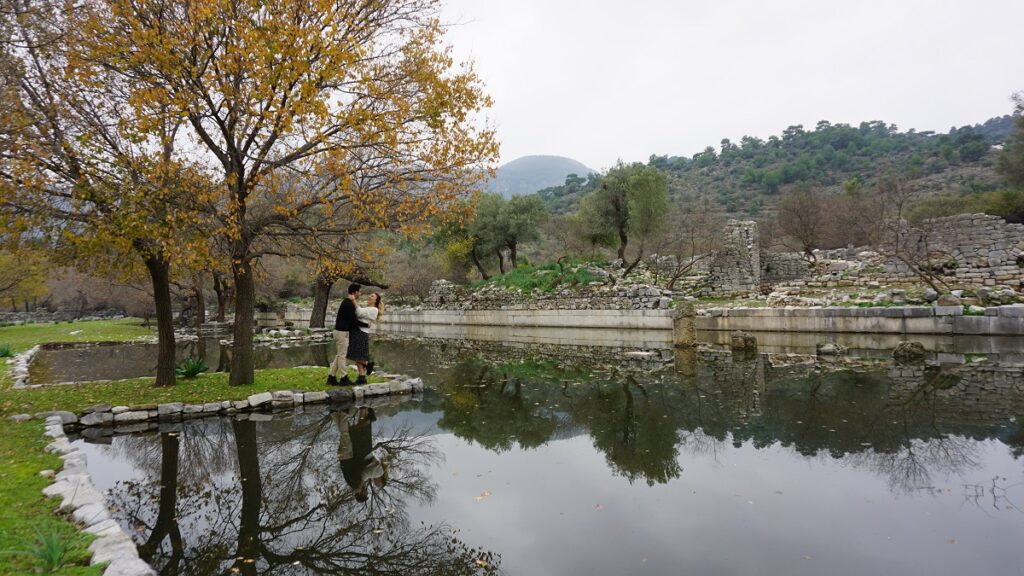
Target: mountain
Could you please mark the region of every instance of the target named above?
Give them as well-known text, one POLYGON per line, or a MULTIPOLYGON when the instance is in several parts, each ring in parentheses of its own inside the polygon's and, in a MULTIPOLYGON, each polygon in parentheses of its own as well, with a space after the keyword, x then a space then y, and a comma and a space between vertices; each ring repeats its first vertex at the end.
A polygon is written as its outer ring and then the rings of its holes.
MULTIPOLYGON (((652 155, 647 163, 669 174, 669 193, 677 201, 706 195, 715 200, 725 212, 753 216, 765 209, 771 210, 781 193, 793 186, 804 184, 838 193, 846 182, 855 180, 869 187, 888 174, 898 174, 922 194, 984 192, 998 188, 1003 182, 993 168, 998 149, 1012 131, 1013 117, 1002 116, 974 126, 954 127, 947 133, 899 131, 896 126, 879 121, 863 122, 856 126, 821 121, 812 129, 794 125, 767 140, 745 136, 737 143, 724 139, 717 148, 710 146, 691 157, 652 155)), ((576 209, 581 198, 596 186, 596 179, 571 179, 537 192, 553 213, 569 213, 576 209)))
POLYGON ((517 195, 530 194, 544 188, 563 184, 570 173, 585 176, 595 172, 581 163, 572 159, 559 156, 531 155, 518 158, 499 167, 495 177, 488 182, 488 191, 498 193, 507 198, 517 195))

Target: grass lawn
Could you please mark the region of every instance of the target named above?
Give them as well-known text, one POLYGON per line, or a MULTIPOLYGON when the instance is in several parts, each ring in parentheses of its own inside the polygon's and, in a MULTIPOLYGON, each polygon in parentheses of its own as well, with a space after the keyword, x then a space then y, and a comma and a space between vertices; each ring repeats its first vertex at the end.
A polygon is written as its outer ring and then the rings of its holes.
MULTIPOLYGON (((53 513, 59 502, 43 498, 41 491, 51 481, 38 475, 44 469, 58 470, 60 458, 42 451, 48 441, 42 436, 43 424, 39 419, 17 424, 10 421, 10 415, 53 410, 80 411, 89 406, 102 403, 131 405, 178 401, 195 403, 223 400, 239 400, 258 392, 292 389, 308 391, 325 390, 326 368, 277 369, 256 371, 256 381, 252 386, 238 387, 228 385, 228 375, 223 373, 207 374, 188 380, 179 378, 175 387, 154 388, 152 378, 17 390, 12 389, 7 367, 0 363, 0 576, 34 574, 39 566, 38 560, 32 556, 37 529, 47 533, 56 531, 67 538, 70 548, 66 566, 52 574, 69 575, 101 575, 102 569, 87 566, 90 555, 87 550, 89 538, 60 516, 53 513)), ((143 326, 138 318, 112 321, 94 321, 56 324, 34 324, 0 328, 0 345, 8 344, 15 354, 38 344, 53 342, 128 341, 156 335, 154 330, 143 326)), ((371 375, 370 383, 382 380, 371 375)))

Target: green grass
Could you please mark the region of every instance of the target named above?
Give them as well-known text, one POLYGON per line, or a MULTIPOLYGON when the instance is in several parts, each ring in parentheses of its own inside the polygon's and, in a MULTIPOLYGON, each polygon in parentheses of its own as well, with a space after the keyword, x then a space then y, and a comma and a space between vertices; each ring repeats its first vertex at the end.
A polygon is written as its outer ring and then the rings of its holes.
MULTIPOLYGON (((309 391, 326 390, 327 368, 257 370, 254 384, 250 386, 230 386, 225 373, 202 374, 192 379, 180 379, 174 387, 154 388, 152 378, 19 390, 11 389, 8 368, 0 363, 0 576, 36 574, 42 566, 35 554, 39 533, 66 537, 70 544, 65 566, 52 573, 64 576, 100 576, 102 568, 88 566, 90 536, 77 531, 73 524, 53 512, 60 502, 43 498, 41 490, 51 482, 38 474, 44 469, 59 470, 60 458, 42 451, 48 440, 42 436, 43 424, 39 419, 16 425, 8 418, 14 414, 56 410, 79 411, 94 404, 130 405, 178 401, 192 403, 243 399, 254 393, 287 389, 309 391)), ((139 319, 95 321, 68 324, 34 324, 0 328, 0 341, 8 343, 15 352, 26 350, 37 344, 57 342, 128 341, 155 334, 153 330, 142 326, 139 319)), ((368 379, 371 383, 386 381, 372 374, 368 379)), ((350 367, 350 374, 354 380, 354 367, 350 367)))
POLYGON ((53 513, 59 504, 58 500, 46 499, 42 494, 42 489, 50 483, 50 479, 39 476, 39 472, 46 469, 58 470, 61 463, 59 457, 42 451, 48 441, 42 436, 43 424, 40 420, 15 425, 5 418, 0 424, 0 525, 0 576, 33 574, 41 565, 35 555, 37 532, 60 534, 70 539, 70 546, 64 567, 52 574, 82 576, 99 576, 102 572, 101 567, 88 567, 90 556, 87 547, 91 539, 88 535, 78 532, 74 525, 53 513))
POLYGON ((27 324, 0 328, 0 342, 10 346, 13 353, 19 353, 41 343, 70 342, 128 341, 156 335, 155 329, 143 326, 141 319, 129 318, 127 319, 77 322, 67 323, 27 324))
POLYGON ((563 274, 559 274, 559 263, 551 263, 540 266, 524 265, 501 275, 495 276, 486 281, 476 283, 472 287, 477 288, 491 284, 498 285, 524 292, 531 292, 535 289, 539 289, 543 292, 550 292, 557 288, 578 285, 585 285, 599 279, 585 268, 585 262, 578 260, 574 260, 567 262, 562 262, 563 274))

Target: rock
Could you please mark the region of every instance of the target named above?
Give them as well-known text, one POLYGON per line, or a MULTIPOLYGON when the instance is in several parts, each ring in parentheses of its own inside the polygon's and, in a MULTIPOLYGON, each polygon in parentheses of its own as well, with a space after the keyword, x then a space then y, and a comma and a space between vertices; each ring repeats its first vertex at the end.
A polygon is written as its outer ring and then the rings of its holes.
POLYGON ((258 422, 265 422, 273 420, 273 416, 268 413, 253 413, 248 415, 250 420, 258 422))
POLYGON ((421 378, 411 378, 408 382, 412 388, 413 392, 422 392, 424 388, 424 384, 421 378))
POLYGON ((130 411, 117 414, 114 415, 114 422, 121 423, 141 422, 148 419, 148 412, 144 411, 130 411))
POLYGON ((824 343, 817 346, 817 355, 822 356, 833 356, 844 355, 847 351, 846 347, 844 347, 835 343, 824 343))
POLYGON ((931 288, 925 289, 923 297, 925 301, 930 303, 938 300, 939 296, 938 292, 931 288))
POLYGON ((129 407, 124 405, 118 405, 120 406, 115 406, 110 410, 115 416, 129 411, 129 407))
POLYGON ((87 408, 82 411, 83 414, 110 412, 113 407, 109 404, 99 404, 87 408))
POLYGON ((181 414, 184 408, 184 404, 180 402, 175 402, 173 403, 167 403, 158 405, 157 409, 158 415, 161 417, 181 414))
POLYGON ((54 470, 46 469, 48 470, 43 470, 39 472, 39 476, 50 478, 54 478, 55 474, 54 470))
POLYGON ((273 395, 269 392, 262 393, 251 395, 247 399, 250 406, 255 409, 260 407, 273 401, 273 395))
POLYGON ((250 406, 248 400, 243 400, 239 401, 235 401, 231 404, 235 409, 241 411, 250 409, 250 406))
POLYGON ((389 394, 406 394, 412 392, 412 386, 407 381, 401 380, 394 380, 389 385, 389 394))
POLYGON ((389 383, 380 383, 378 384, 371 384, 364 386, 362 386, 365 396, 378 396, 390 394, 391 389, 389 383))
POLYGON ((964 302, 961 302, 959 297, 954 294, 942 294, 935 302, 935 306, 962 306, 964 302))
POLYGON ((294 394, 290 391, 277 391, 272 393, 272 397, 274 402, 283 403, 290 403, 294 401, 294 394))
POLYGON ((891 289, 890 294, 892 303, 897 304, 905 304, 907 301, 906 294, 905 290, 899 289, 891 289))
POLYGON ((117 558, 110 563, 103 573, 103 576, 155 576, 156 572, 146 563, 137 557, 132 558, 126 556, 117 558))
POLYGON ((328 401, 328 392, 317 391, 315 392, 307 392, 303 395, 305 403, 320 403, 328 401))
POLYGON ((326 392, 326 393, 332 402, 340 402, 349 401, 355 398, 355 393, 353 389, 347 388, 339 388, 337 389, 332 389, 326 392))
POLYGON ((1001 306, 997 308, 997 312, 1000 317, 1009 318, 1024 318, 1024 305, 1009 305, 1005 306, 1001 306))
POLYGON ((926 356, 926 351, 923 345, 917 342, 902 341, 896 347, 893 352, 894 360, 898 363, 906 363, 923 362, 926 356))
POLYGON ((203 405, 189 404, 183 405, 183 414, 197 414, 203 412, 203 405))
POLYGON ((10 420, 17 423, 28 421, 32 419, 32 416, 29 414, 18 414, 10 417, 10 420))
POLYGON ((81 506, 74 510, 72 514, 72 519, 81 524, 87 526, 91 526, 110 519, 109 511, 107 510, 105 502, 92 502, 81 506))
POLYGON ((89 546, 89 550, 94 553, 90 562, 92 565, 109 562, 128 560, 138 558, 137 551, 133 542, 128 536, 121 532, 121 533, 97 539, 89 546))
POLYGON ((113 414, 108 411, 106 412, 93 412, 85 415, 78 421, 84 426, 108 425, 112 423, 114 418, 113 414))
POLYGON ((749 333, 741 331, 736 331, 731 334, 730 341, 730 347, 735 351, 742 351, 757 350, 757 342, 756 337, 749 333))
POLYGON ((203 404, 203 413, 215 413, 219 412, 222 408, 221 402, 212 402, 203 404))

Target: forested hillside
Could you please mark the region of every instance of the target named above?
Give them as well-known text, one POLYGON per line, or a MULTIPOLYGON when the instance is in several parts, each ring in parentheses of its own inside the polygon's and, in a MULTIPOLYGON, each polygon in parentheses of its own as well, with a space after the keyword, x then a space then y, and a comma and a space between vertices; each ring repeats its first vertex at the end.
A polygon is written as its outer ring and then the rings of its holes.
MULTIPOLYGON (((806 183, 825 189, 840 190, 844 182, 855 178, 868 186, 886 174, 899 173, 922 193, 984 191, 997 187, 1001 180, 994 170, 996 148, 1011 134, 1013 119, 1008 115, 988 120, 983 124, 952 129, 947 133, 899 131, 896 126, 877 121, 864 122, 857 126, 820 122, 811 131, 795 125, 766 141, 745 135, 738 144, 724 138, 717 149, 710 146, 692 157, 651 155, 648 163, 668 173, 670 195, 678 200, 708 194, 728 212, 753 215, 774 204, 781 190, 793 184, 806 183)), ((553 213, 573 212, 582 197, 596 185, 596 179, 570 175, 562 185, 542 189, 537 193, 553 213)))

